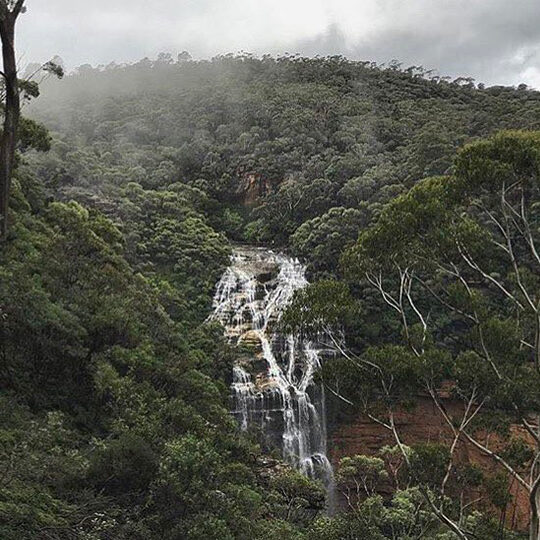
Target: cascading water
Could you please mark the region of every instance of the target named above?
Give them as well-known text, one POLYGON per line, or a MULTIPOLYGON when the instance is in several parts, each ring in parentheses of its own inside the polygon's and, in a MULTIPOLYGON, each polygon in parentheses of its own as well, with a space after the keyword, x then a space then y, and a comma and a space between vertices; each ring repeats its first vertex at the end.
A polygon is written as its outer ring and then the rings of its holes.
POLYGON ((305 269, 297 260, 268 250, 256 248, 237 248, 230 264, 218 284, 214 300, 214 310, 211 319, 220 321, 224 325, 226 334, 232 342, 244 347, 251 352, 241 357, 233 369, 233 412, 243 430, 253 425, 258 426, 269 440, 280 446, 285 460, 308 476, 319 479, 331 490, 332 469, 326 455, 326 432, 324 394, 322 388, 314 383, 314 373, 320 365, 323 347, 315 341, 292 335, 283 335, 275 331, 276 324, 291 300, 295 291, 306 286, 305 269))

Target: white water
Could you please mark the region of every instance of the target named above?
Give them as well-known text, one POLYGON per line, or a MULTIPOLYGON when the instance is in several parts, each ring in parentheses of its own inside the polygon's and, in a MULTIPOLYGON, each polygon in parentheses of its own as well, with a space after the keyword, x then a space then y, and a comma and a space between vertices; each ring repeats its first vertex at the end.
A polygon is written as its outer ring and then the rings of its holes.
POLYGON ((329 489, 332 483, 332 468, 326 455, 326 429, 324 395, 322 387, 315 384, 313 378, 316 370, 320 365, 322 350, 315 341, 278 333, 273 329, 291 300, 295 291, 307 285, 304 266, 297 260, 268 250, 252 248, 238 248, 232 258, 231 264, 218 283, 214 299, 214 311, 211 318, 222 323, 230 340, 240 345, 249 343, 253 352, 236 365, 233 370, 233 413, 238 419, 241 429, 245 430, 254 424, 280 444, 284 459, 306 475, 322 480, 329 489))

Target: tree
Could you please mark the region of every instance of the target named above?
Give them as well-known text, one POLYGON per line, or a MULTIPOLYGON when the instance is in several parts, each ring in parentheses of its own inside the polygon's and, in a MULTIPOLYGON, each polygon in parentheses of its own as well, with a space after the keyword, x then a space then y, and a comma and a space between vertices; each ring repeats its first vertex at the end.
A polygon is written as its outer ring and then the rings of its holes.
POLYGON ((337 476, 338 485, 340 486, 349 506, 354 509, 353 500, 357 503, 361 497, 369 497, 374 496, 380 483, 386 481, 388 477, 385 467, 384 461, 378 457, 371 457, 363 455, 354 455, 356 456, 341 458, 339 465, 339 472, 337 476))
POLYGON ((303 223, 290 238, 293 247, 296 253, 309 263, 309 269, 320 273, 333 271, 338 265, 341 252, 356 241, 358 235, 358 231, 367 225, 370 215, 366 205, 362 205, 360 209, 336 207, 331 209, 323 215, 303 223))
MULTIPOLYGON (((21 91, 29 99, 39 94, 38 85, 30 79, 24 80, 19 80, 18 76, 15 46, 15 25, 20 14, 25 12, 25 0, 0 0, 0 36, 2 45, 3 71, 0 73, 3 79, 3 129, 0 139, 0 241, 5 240, 7 236, 8 226, 8 220, 9 198, 12 178, 15 165, 15 155, 19 134, 19 130, 21 119, 21 91)), ((51 72, 60 77, 63 75, 63 69, 55 62, 51 61, 40 67, 40 71, 51 72)), ((29 126, 29 121, 26 122, 25 129, 29 126)))
POLYGON ((301 524, 310 522, 324 509, 325 499, 325 494, 324 489, 320 483, 311 480, 299 472, 294 470, 288 469, 273 476, 270 481, 270 486, 278 495, 275 512, 284 520, 301 524))
POLYGON ((5 89, 4 114, 3 132, 0 141, 0 239, 5 239, 8 228, 8 216, 9 194, 14 164, 16 144, 20 118, 20 100, 15 48, 15 25, 18 18, 24 9, 24 0, 0 0, 0 36, 2 44, 3 68, 3 77, 5 89))
POLYGON ((540 298, 539 213, 540 133, 504 132, 490 139, 467 146, 457 155, 455 176, 427 179, 388 205, 375 225, 365 232, 347 258, 352 273, 379 291, 383 300, 401 321, 404 343, 399 346, 374 347, 353 360, 364 373, 359 395, 365 414, 393 433, 399 447, 403 445, 395 419, 396 409, 419 392, 428 392, 446 423, 452 436, 447 458, 439 456, 446 469, 437 482, 437 500, 428 497, 435 514, 461 538, 472 538, 465 522, 454 517, 445 506, 444 498, 451 478, 458 471, 454 453, 460 441, 466 441, 488 456, 528 493, 531 507, 530 540, 540 539, 540 427, 540 298), (463 401, 462 414, 454 415, 446 411, 440 390, 443 380, 451 380, 454 394, 463 401), (490 442, 485 429, 501 433, 498 443, 490 442), (451 344, 440 339, 449 330, 453 334, 451 344), (510 436, 509 425, 521 426, 517 435, 510 436), (487 426, 486 421, 501 418, 497 425, 487 426))
MULTIPOLYGON (((493 495, 494 478, 484 479, 477 469, 460 461, 458 448, 467 443, 489 457, 506 478, 528 494, 530 501, 530 539, 540 538, 538 519, 540 480, 540 367, 540 258, 538 248, 540 226, 540 132, 504 132, 490 139, 466 146, 457 156, 454 176, 428 178, 384 207, 377 222, 361 233, 357 244, 345 254, 342 265, 350 280, 349 290, 367 298, 375 289, 400 330, 360 345, 355 337, 345 344, 341 334, 331 330, 345 325, 346 307, 337 312, 321 285, 304 292, 293 303, 294 310, 286 319, 291 326, 307 327, 314 322, 328 334, 339 356, 322 367, 321 378, 330 394, 353 407, 389 432, 394 439, 413 482, 432 513, 460 539, 474 538, 477 524, 470 513, 476 502, 469 488, 479 489, 503 513, 508 500, 493 495), (420 395, 429 395, 447 427, 447 433, 438 444, 415 448, 415 454, 408 453, 398 416, 411 409, 420 395), (448 391, 462 402, 461 408, 448 410, 444 402, 448 391), (313 317, 295 316, 314 306, 313 317)), ((345 293, 340 303, 354 305, 345 293)))

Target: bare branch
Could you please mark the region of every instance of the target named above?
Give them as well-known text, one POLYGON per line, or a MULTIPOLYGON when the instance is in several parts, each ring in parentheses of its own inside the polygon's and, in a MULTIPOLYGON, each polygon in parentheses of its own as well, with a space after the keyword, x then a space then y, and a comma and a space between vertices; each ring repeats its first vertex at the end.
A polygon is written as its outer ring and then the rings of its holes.
MULTIPOLYGON (((524 307, 520 301, 510 292, 506 289, 504 285, 482 269, 472 258, 465 248, 461 245, 460 241, 456 243, 459 252, 462 258, 470 268, 475 270, 482 275, 485 279, 489 281, 495 285, 510 299, 521 309, 522 309, 523 311, 524 307)), ((508 250, 509 255, 512 256, 511 252, 512 251, 508 250)))
POLYGON ((418 317, 421 323, 423 329, 422 344, 422 348, 420 352, 423 353, 424 351, 423 347, 426 339, 427 331, 427 323, 425 319, 413 300, 411 294, 412 285, 414 276, 413 271, 408 277, 408 285, 406 291, 406 295, 409 303, 415 313, 418 317))
POLYGON ((520 272, 514 252, 508 225, 509 218, 506 210, 507 204, 505 196, 506 190, 503 183, 503 188, 501 194, 501 205, 505 222, 505 228, 506 232, 505 236, 509 253, 510 259, 514 272, 518 286, 523 295, 534 312, 536 312, 536 307, 523 284, 521 278, 520 272))
MULTIPOLYGON (((479 442, 464 429, 462 432, 465 437, 477 448, 503 466, 510 474, 512 476, 517 479, 520 484, 528 490, 530 490, 530 486, 528 482, 522 478, 520 474, 500 456, 479 442)), ((435 404, 452 431, 454 433, 456 433, 456 429, 447 413, 434 392, 431 396, 435 404)))

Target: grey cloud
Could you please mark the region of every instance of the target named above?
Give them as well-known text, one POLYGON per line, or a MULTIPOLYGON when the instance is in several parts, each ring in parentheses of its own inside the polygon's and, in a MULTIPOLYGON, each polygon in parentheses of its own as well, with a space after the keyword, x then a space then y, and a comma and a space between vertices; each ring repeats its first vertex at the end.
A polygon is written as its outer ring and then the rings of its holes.
POLYGON ((95 0, 91 3, 81 0, 28 0, 29 11, 20 22, 19 42, 25 61, 44 60, 58 53, 72 67, 84 63, 101 63, 131 61, 166 50, 174 52, 186 49, 197 57, 208 57, 216 54, 244 50, 260 54, 265 53, 298 52, 311 55, 342 54, 354 58, 384 62, 395 58, 407 65, 420 64, 451 76, 470 76, 490 84, 516 84, 522 80, 540 86, 540 0, 341 0, 164 0, 152 2, 145 0, 95 0))
MULTIPOLYGON (((432 17, 429 24, 424 25, 422 20, 410 21, 406 26, 398 17, 374 35, 366 39, 350 40, 338 24, 331 24, 325 32, 314 37, 297 43, 295 50, 303 54, 343 54, 351 58, 384 62, 396 59, 407 65, 422 65, 427 68, 437 70, 441 75, 460 76, 472 76, 479 82, 491 84, 517 84, 522 81, 527 69, 540 69, 540 2, 534 1, 517 2, 513 5, 502 0, 493 0, 489 2, 470 2, 458 17, 443 8, 432 17)), ((426 10, 431 9, 426 1, 426 10)))

